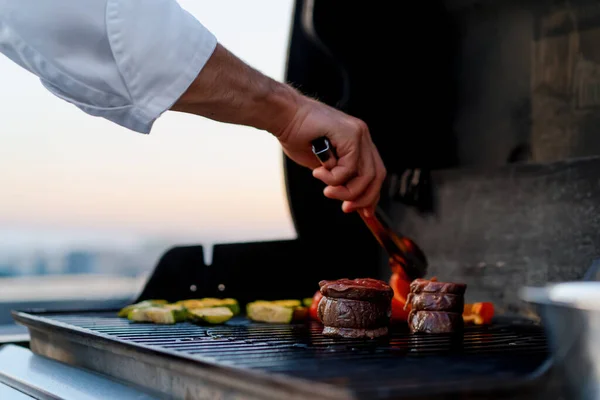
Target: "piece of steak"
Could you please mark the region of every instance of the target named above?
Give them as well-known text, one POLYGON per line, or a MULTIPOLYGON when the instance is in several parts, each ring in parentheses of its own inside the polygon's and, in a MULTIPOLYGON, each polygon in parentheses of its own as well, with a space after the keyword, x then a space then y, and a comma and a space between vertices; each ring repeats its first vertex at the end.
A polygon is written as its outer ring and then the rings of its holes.
POLYGON ((413 311, 409 312, 408 321, 409 328, 412 333, 451 333, 462 332, 464 324, 461 313, 455 313, 435 311, 413 311))
POLYGON ((367 329, 386 326, 391 316, 391 301, 387 306, 381 302, 374 302, 346 299, 323 297, 318 306, 317 311, 319 318, 325 326, 344 328, 356 328, 367 329))
POLYGON ((323 296, 334 298, 340 298, 367 301, 377 301, 390 302, 394 294, 392 288, 386 283, 380 280, 369 278, 361 278, 359 279, 342 279, 331 281, 324 280, 319 282, 320 290, 323 296))
POLYGON ((363 279, 342 279, 334 281, 319 281, 320 290, 323 295, 317 307, 317 314, 324 326, 323 335, 351 338, 374 338, 388 334, 388 326, 391 315, 391 300, 393 296, 393 289, 385 282, 369 278, 363 279))
POLYGON ((436 280, 416 279, 410 283, 410 292, 415 294, 420 293, 447 293, 459 295, 464 295, 467 285, 463 283, 440 282, 436 280))
POLYGON ((431 293, 424 292, 415 294, 409 293, 405 309, 409 306, 411 310, 420 311, 444 311, 449 312, 462 313, 464 309, 464 298, 462 295, 458 295, 447 293, 431 293))

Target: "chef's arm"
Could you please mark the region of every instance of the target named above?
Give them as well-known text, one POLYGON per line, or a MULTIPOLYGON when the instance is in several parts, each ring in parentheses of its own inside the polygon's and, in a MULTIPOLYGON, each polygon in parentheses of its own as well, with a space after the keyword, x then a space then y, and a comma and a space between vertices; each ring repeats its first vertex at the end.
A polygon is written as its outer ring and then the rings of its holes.
POLYGON ((246 125, 272 132, 280 131, 286 123, 277 121, 291 120, 298 94, 287 85, 277 82, 252 68, 225 49, 205 26, 172 0, 0 0, 0 51, 41 79, 44 86, 54 94, 90 114, 106 118, 136 132, 149 133, 153 124, 165 111, 174 110, 196 114, 224 122, 246 125))
POLYGON ((91 115, 104 118, 133 131, 150 134, 154 123, 165 111, 172 110, 195 114, 223 122, 246 125, 270 132, 277 137, 285 153, 296 162, 313 170, 313 175, 325 183, 324 196, 342 201, 345 212, 376 205, 385 173, 385 169, 365 123, 300 94, 288 85, 278 82, 251 68, 218 44, 215 36, 202 24, 173 0, 0 0, 0 52, 37 76, 45 87, 55 95, 91 115), (311 151, 311 140, 327 135, 337 151, 337 161, 331 160, 328 168, 320 167, 311 151))
POLYGON ((285 129, 293 118, 304 98, 298 92, 287 85, 271 79, 240 60, 221 45, 217 44, 215 51, 197 78, 190 87, 178 100, 171 109, 175 111, 179 111, 203 116, 222 122, 249 126, 270 132, 277 136, 285 129))
POLYGON ((288 85, 274 81, 244 63, 218 44, 217 48, 196 80, 171 109, 196 114, 224 122, 245 125, 268 131, 277 137, 285 152, 292 160, 313 170, 313 176, 327 184, 324 193, 327 197, 343 201, 342 207, 345 212, 351 212, 359 208, 369 208, 375 206, 379 199, 379 193, 386 171, 378 152, 371 139, 368 127, 361 121, 302 95, 288 85), (311 151, 311 141, 322 136, 328 137, 336 149, 338 160, 322 168, 311 151))

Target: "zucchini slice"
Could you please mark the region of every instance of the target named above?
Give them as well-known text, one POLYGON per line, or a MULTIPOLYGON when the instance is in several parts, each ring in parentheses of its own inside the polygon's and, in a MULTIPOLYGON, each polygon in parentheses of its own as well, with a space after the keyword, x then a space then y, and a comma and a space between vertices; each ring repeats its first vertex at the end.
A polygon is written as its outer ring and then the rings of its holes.
POLYGON ((141 302, 134 304, 129 305, 125 307, 118 312, 118 317, 127 318, 130 312, 135 309, 145 308, 162 305, 167 304, 167 300, 146 300, 141 302))
POLYGON ((178 305, 166 304, 168 305, 163 305, 135 308, 128 313, 127 318, 132 321, 137 322, 149 322, 157 324, 176 324, 174 323, 185 321, 186 315, 186 309, 178 305))
POLYGON ((187 316, 187 312, 186 308, 181 305, 173 304, 168 304, 163 306, 159 308, 164 308, 172 311, 176 322, 181 322, 185 321, 187 316))
POLYGON ((148 318, 152 323, 159 324, 175 324, 178 320, 178 311, 174 310, 170 310, 166 308, 153 307, 145 309, 145 312, 148 318))
POLYGON ((302 304, 300 300, 276 300, 271 302, 273 304, 285 307, 294 308, 302 306, 302 304))
POLYGON ((247 304, 247 315, 249 319, 257 322, 276 323, 291 323, 294 315, 294 308, 286 307, 268 302, 258 301, 247 304))
POLYGON ((226 322, 231 319, 234 315, 230 308, 226 307, 210 307, 206 308, 193 309, 188 310, 188 318, 193 321, 198 321, 210 324, 222 324, 226 322))
POLYGON ((198 309, 216 307, 226 307, 230 309, 234 315, 238 315, 240 312, 240 307, 238 302, 236 299, 228 298, 223 299, 213 298, 203 298, 201 299, 193 299, 183 300, 176 303, 182 305, 188 309, 198 309))

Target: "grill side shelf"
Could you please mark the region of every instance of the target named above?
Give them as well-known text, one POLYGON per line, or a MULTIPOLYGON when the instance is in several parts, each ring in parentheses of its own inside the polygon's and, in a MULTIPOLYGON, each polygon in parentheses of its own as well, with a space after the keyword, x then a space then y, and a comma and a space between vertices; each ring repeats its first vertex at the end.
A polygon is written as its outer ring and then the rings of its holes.
POLYGON ((338 400, 355 398, 351 392, 328 385, 305 381, 292 377, 261 373, 260 371, 244 369, 218 362, 205 357, 193 356, 119 339, 111 335, 95 332, 53 319, 17 311, 12 314, 16 322, 29 328, 31 338, 30 345, 34 353, 72 365, 89 369, 160 393, 173 399, 204 398, 214 398, 238 400, 277 399, 304 400, 313 399, 316 390, 325 399, 338 400))

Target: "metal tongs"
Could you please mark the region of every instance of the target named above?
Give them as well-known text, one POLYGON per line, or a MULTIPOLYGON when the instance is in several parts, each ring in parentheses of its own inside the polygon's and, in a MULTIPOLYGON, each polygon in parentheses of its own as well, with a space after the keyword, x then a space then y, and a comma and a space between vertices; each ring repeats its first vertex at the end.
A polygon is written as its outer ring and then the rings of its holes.
MULTIPOLYGON (((389 255, 392 268, 396 267, 400 267, 406 275, 408 279, 412 280, 425 277, 427 270, 427 260, 423 252, 414 241, 407 237, 394 232, 391 227, 391 220, 378 205, 373 212, 366 209, 359 209, 357 212, 380 244, 389 255)), ((333 147, 327 138, 323 137, 312 142, 312 150, 322 165, 327 168, 332 165, 331 160, 336 160, 337 156, 333 147)))

